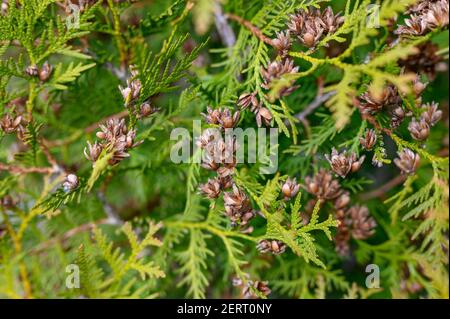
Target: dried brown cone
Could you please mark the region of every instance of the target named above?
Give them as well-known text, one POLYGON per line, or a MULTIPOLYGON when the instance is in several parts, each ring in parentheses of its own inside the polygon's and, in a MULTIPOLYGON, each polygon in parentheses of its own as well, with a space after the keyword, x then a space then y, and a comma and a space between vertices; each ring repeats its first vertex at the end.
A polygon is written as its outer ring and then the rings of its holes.
POLYGON ((328 171, 322 168, 321 168, 318 173, 312 177, 305 177, 306 190, 310 193, 315 196, 319 199, 327 200, 331 200, 337 198, 342 192, 339 182, 333 178, 332 174, 328 171))
POLYGON ((53 69, 53 67, 46 61, 39 71, 39 78, 42 82, 46 82, 50 77, 52 73, 53 69))
POLYGON ((427 122, 423 119, 419 119, 419 121, 415 120, 417 119, 412 119, 408 126, 408 129, 411 135, 415 140, 422 141, 426 140, 428 137, 430 132, 430 128, 427 122))
POLYGON ((259 127, 263 126, 262 125, 263 122, 265 126, 270 126, 273 118, 272 114, 270 110, 264 107, 259 107, 255 112, 255 116, 258 128, 259 127))
POLYGON ((420 163, 420 155, 416 154, 410 150, 405 148, 397 153, 399 157, 394 159, 394 162, 397 167, 401 170, 403 174, 411 175, 414 174, 418 167, 420 163))
POLYGON ((334 236, 335 248, 336 252, 341 256, 348 256, 350 253, 350 243, 349 245, 350 237, 350 232, 348 228, 346 227, 338 227, 335 237, 334 236))
POLYGON ((406 72, 421 73, 426 75, 432 82, 436 77, 436 73, 440 70, 440 66, 443 59, 440 55, 437 54, 439 47, 435 44, 429 41, 418 46, 418 53, 410 55, 407 58, 399 60, 399 66, 404 67, 406 72))
POLYGON ((289 29, 288 31, 282 32, 276 32, 276 38, 272 40, 272 43, 274 47, 278 51, 278 55, 283 58, 286 58, 291 47, 291 41, 289 29))
POLYGON ((387 85, 382 91, 378 97, 369 90, 361 95, 359 99, 359 106, 361 113, 366 114, 372 115, 382 110, 383 108, 388 106, 392 108, 397 106, 401 106, 402 100, 398 93, 398 91, 396 87, 392 85, 387 85))
POLYGON ((399 26, 395 33, 401 36, 412 36, 422 35, 436 28, 440 28, 447 27, 449 23, 449 5, 448 0, 442 0, 434 1, 428 0, 430 1, 421 1, 409 9, 407 13, 411 13, 410 17, 405 20, 405 25, 399 26))
POLYGON ((202 161, 201 166, 207 170, 216 171, 220 168, 220 163, 216 161, 215 160, 212 156, 206 153, 202 161))
POLYGON ((217 179, 208 179, 208 182, 199 186, 199 189, 202 194, 208 198, 212 199, 216 199, 220 194, 222 189, 220 181, 216 178, 217 179))
MULTIPOLYGON (((276 79, 280 79, 283 75, 288 74, 294 74, 298 72, 299 67, 294 67, 294 63, 292 59, 287 58, 282 61, 274 61, 269 64, 266 69, 261 68, 261 74, 264 82, 260 86, 267 90, 271 88, 271 82, 276 79)), ((279 96, 286 96, 290 94, 299 87, 297 86, 293 86, 295 80, 291 80, 290 85, 284 88, 279 92, 279 96)))
POLYGON ((250 202, 247 195, 234 184, 233 184, 231 192, 228 192, 224 193, 224 205, 235 210, 243 211, 247 211, 251 208, 250 206, 250 202))
POLYGON ((262 68, 261 73, 264 81, 263 88, 268 89, 270 88, 268 84, 273 80, 281 77, 282 75, 292 73, 297 73, 299 67, 294 67, 294 61, 291 59, 287 59, 283 61, 274 61, 269 64, 266 69, 262 68))
POLYGON ((89 161, 96 162, 100 155, 103 150, 103 146, 96 141, 93 145, 89 141, 87 142, 88 146, 84 148, 84 154, 85 156, 89 161))
MULTIPOLYGON (((197 138, 196 143, 197 146, 208 151, 208 153, 212 153, 209 150, 210 148, 210 144, 215 144, 220 138, 221 140, 221 135, 217 133, 219 132, 213 128, 211 128, 203 131, 201 135, 197 138)), ((211 145, 211 146, 215 146, 213 145, 211 145)))
POLYGON ((282 184, 281 190, 284 196, 284 200, 288 200, 294 197, 298 194, 300 187, 301 186, 297 183, 296 178, 291 179, 289 176, 286 181, 282 184))
POLYGON ((408 10, 404 13, 407 14, 418 13, 422 13, 429 9, 430 4, 433 2, 438 1, 436 0, 419 0, 408 8, 408 10))
POLYGON ((104 124, 100 125, 100 131, 95 134, 101 141, 100 143, 96 142, 92 145, 88 142, 88 149, 85 148, 84 153, 87 159, 95 162, 98 158, 103 150, 104 149, 114 154, 108 162, 111 166, 130 156, 128 150, 140 144, 142 142, 135 142, 136 132, 135 130, 128 130, 125 123, 125 120, 111 119, 104 124))
POLYGON ((237 104, 241 109, 245 109, 250 107, 250 111, 254 113, 258 127, 260 127, 263 123, 269 127, 273 117, 269 109, 262 106, 262 102, 259 102, 257 98, 256 99, 257 92, 252 93, 245 93, 240 96, 237 102, 237 104))
POLYGON ((350 202, 350 196, 348 192, 344 192, 335 200, 334 205, 335 209, 337 210, 341 210, 345 208, 350 202))
POLYGON ((16 202, 11 196, 7 194, 2 197, 0 197, 0 207, 4 208, 5 209, 10 209, 15 207, 17 203, 16 202))
POLYGON ((340 14, 334 14, 331 7, 327 7, 322 14, 319 9, 311 8, 308 10, 302 10, 298 13, 294 15, 291 15, 290 20, 287 25, 290 31, 297 36, 300 42, 309 48, 314 48, 318 43, 324 34, 329 34, 333 33, 341 26, 344 21, 344 17, 340 16, 340 14))
POLYGON ((216 162, 223 164, 224 167, 228 169, 232 169, 236 166, 237 162, 235 155, 236 151, 238 147, 235 137, 231 138, 226 137, 225 140, 221 138, 217 141, 207 145, 206 149, 216 162))
POLYGON ((366 239, 370 237, 375 233, 376 221, 370 216, 369 211, 366 206, 353 206, 345 212, 345 222, 351 230, 351 236, 356 239, 362 240, 366 239))
POLYGON ((225 111, 220 112, 220 115, 218 119, 218 123, 220 124, 223 129, 234 128, 237 124, 239 122, 240 116, 240 112, 238 111, 232 114, 230 110, 228 109, 223 110, 225 111))
POLYGON ((261 240, 256 246, 259 252, 264 253, 271 253, 277 255, 284 253, 286 249, 286 244, 278 240, 261 240))
POLYGON ((405 111, 403 107, 399 106, 391 110, 390 114, 391 116, 390 126, 395 129, 399 127, 404 120, 407 115, 408 115, 405 111))
POLYGON ((241 109, 245 109, 249 107, 258 107, 259 103, 259 102, 256 96, 257 94, 256 90, 255 92, 251 93, 244 93, 240 95, 238 99, 237 104, 241 109))
POLYGON ((330 34, 335 32, 344 22, 345 18, 344 17, 339 14, 341 13, 334 14, 331 7, 327 7, 322 14, 321 20, 322 20, 326 33, 330 34))
POLYGON ((360 138, 360 143, 363 147, 364 149, 368 150, 372 150, 372 148, 376 145, 377 139, 377 135, 375 130, 373 129, 367 129, 364 134, 363 137, 360 138))
POLYGON ((254 215, 248 196, 234 184, 233 184, 231 192, 225 192, 223 197, 224 201, 225 211, 226 215, 231 219, 232 225, 238 225, 242 223, 247 224, 248 222, 254 215))
POLYGON ((138 117, 141 118, 145 118, 150 116, 159 111, 159 108, 153 107, 148 101, 146 102, 145 102, 140 106, 139 111, 138 117))
POLYGON ((426 19, 421 15, 412 14, 409 18, 405 19, 405 25, 402 25, 397 28, 398 29, 393 32, 396 34, 402 36, 416 36, 425 34, 429 29, 428 28, 429 26, 426 19))
POLYGON ((233 160, 230 162, 225 162, 221 165, 224 165, 222 166, 217 169, 217 173, 219 177, 224 178, 230 177, 234 172, 237 162, 236 158, 233 155, 233 160))
POLYGON ((29 76, 33 77, 38 76, 39 72, 39 69, 37 65, 32 65, 28 66, 25 70, 25 74, 27 74, 29 76))
POLYGON ((127 79, 127 86, 123 87, 119 85, 119 89, 125 102, 125 106, 127 106, 132 103, 138 100, 139 99, 142 87, 141 81, 137 78, 139 74, 138 73, 134 66, 130 66, 131 74, 131 75, 129 79, 127 79))
POLYGON ((219 109, 213 109, 209 106, 207 106, 207 113, 201 113, 207 123, 210 124, 216 125, 219 124, 219 119, 221 116, 222 111, 219 109))
POLYGON ((309 18, 305 20, 303 27, 304 31, 298 35, 298 38, 302 44, 309 48, 313 48, 317 45, 325 31, 324 26, 320 18, 309 18))
POLYGON ((416 96, 416 99, 420 99, 421 101, 421 96, 428 84, 429 83, 423 83, 420 78, 420 75, 418 74, 417 73, 416 77, 413 82, 413 91, 416 96))
POLYGON ((21 132, 23 131, 22 120, 23 119, 20 115, 13 118, 10 114, 5 114, 0 120, 0 126, 4 133, 6 134, 10 134, 16 132, 21 132))
POLYGON ((79 184, 79 182, 78 177, 74 174, 68 174, 63 184, 63 188, 65 192, 69 192, 77 188, 79 184))
POLYGON ((225 190, 231 188, 233 184, 233 181, 232 176, 228 175, 229 176, 221 177, 220 175, 216 177, 219 183, 222 190, 225 190))
POLYGON ((298 37, 302 35, 304 27, 304 23, 307 18, 307 11, 303 10, 295 14, 291 15, 290 16, 290 20, 287 24, 288 28, 290 32, 298 37))
POLYGON ((324 155, 330 164, 333 171, 338 175, 344 179, 350 172, 354 172, 358 171, 362 164, 365 158, 364 154, 358 160, 355 153, 349 154, 345 151, 340 154, 334 147, 330 156, 324 155))
POLYGON ((438 109, 439 105, 438 103, 432 102, 431 104, 429 103, 422 105, 422 109, 426 110, 421 114, 421 119, 422 119, 430 126, 434 126, 442 117, 443 113, 442 111, 438 109))
POLYGON ((427 22, 430 29, 446 27, 449 23, 449 4, 448 0, 439 0, 430 4, 428 9, 425 13, 425 18, 427 22))

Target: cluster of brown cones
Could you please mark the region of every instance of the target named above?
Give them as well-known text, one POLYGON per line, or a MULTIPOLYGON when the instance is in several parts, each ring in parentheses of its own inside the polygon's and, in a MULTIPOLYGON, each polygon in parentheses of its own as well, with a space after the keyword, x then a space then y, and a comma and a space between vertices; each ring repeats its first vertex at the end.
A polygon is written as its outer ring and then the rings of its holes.
POLYGON ((207 123, 212 125, 219 126, 220 129, 211 128, 204 131, 197 141, 197 145, 203 150, 202 163, 202 167, 215 172, 216 176, 198 187, 201 194, 210 199, 215 199, 223 195, 226 216, 230 219, 232 226, 238 226, 241 232, 248 233, 253 231, 253 227, 249 226, 249 222, 255 215, 248 195, 236 185, 233 179, 233 174, 237 163, 236 158, 236 151, 238 146, 234 138, 228 136, 224 139, 221 133, 228 129, 235 127, 239 121, 240 111, 232 113, 229 109, 214 109, 208 107, 207 112, 203 115, 207 123))
POLYGON ((449 4, 448 0, 422 0, 412 6, 409 10, 410 15, 409 18, 405 19, 405 24, 398 27, 395 33, 402 36, 416 36, 425 34, 437 28, 447 27, 449 23, 449 4))
POLYGON ((336 251, 343 256, 347 256, 350 252, 350 247, 349 242, 351 238, 358 239, 365 239, 373 235, 375 230, 376 224, 375 220, 370 216, 367 208, 363 206, 349 206, 351 200, 348 192, 342 189, 338 180, 333 178, 332 173, 322 168, 312 177, 305 177, 305 189, 311 194, 316 197, 314 203, 318 200, 332 202, 335 210, 335 217, 340 223, 338 227, 336 235, 334 239, 336 244, 336 251))

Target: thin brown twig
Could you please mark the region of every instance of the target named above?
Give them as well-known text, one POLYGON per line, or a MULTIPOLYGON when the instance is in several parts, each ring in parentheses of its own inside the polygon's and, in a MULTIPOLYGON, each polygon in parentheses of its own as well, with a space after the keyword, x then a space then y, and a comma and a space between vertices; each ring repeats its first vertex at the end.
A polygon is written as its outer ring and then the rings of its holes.
MULTIPOLYGON (((120 119, 126 117, 129 111, 125 110, 120 112, 106 117, 92 124, 85 128, 82 132, 88 134, 94 132, 99 126, 101 124, 109 120, 114 119, 120 119)), ((43 140, 48 148, 51 148, 63 146, 69 144, 74 140, 73 135, 72 137, 66 138, 67 139, 48 141, 50 140, 43 140)), ((79 136, 83 134, 79 130, 79 134, 75 134, 74 136, 79 136)))
POLYGON ((46 141, 43 139, 39 139, 39 143, 42 151, 46 157, 48 162, 54 167, 61 170, 64 170, 58 163, 57 161, 51 153, 49 149, 46 144, 46 141))
POLYGON ((93 227, 109 223, 109 219, 105 218, 94 222, 90 222, 85 224, 80 225, 68 231, 61 235, 44 242, 38 246, 32 249, 31 253, 37 254, 56 244, 56 243, 63 242, 78 234, 92 229, 93 227))
POLYGON ((234 14, 228 13, 226 13, 225 16, 226 17, 237 22, 245 27, 254 35, 259 39, 267 44, 271 46, 274 46, 272 39, 264 35, 262 31, 257 27, 250 22, 250 21, 246 20, 241 17, 234 14))
POLYGON ((0 171, 8 171, 12 173, 23 174, 35 173, 44 174, 51 174, 55 172, 55 168, 51 167, 23 167, 1 163, 0 164, 0 171))
POLYGON ((386 194, 387 192, 396 186, 397 186, 403 183, 406 179, 405 175, 398 175, 385 184, 375 190, 360 194, 359 199, 365 201, 375 198, 379 198, 386 194))

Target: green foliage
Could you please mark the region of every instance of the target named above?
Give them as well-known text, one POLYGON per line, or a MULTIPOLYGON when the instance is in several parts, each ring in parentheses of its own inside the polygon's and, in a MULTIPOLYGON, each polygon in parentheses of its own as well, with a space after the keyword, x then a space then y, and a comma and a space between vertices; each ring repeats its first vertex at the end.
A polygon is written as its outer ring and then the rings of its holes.
MULTIPOLYGON (((434 27, 421 35, 399 36, 394 32, 409 17, 408 9, 416 0, 270 0, 252 0, 90 1, 74 16, 63 0, 19 0, 0 12, 0 298, 239 298, 244 297, 277 298, 448 298, 448 70, 448 26, 434 27), (267 174, 264 158, 237 164, 230 172, 230 180, 244 198, 247 216, 237 216, 231 197, 234 188, 221 179, 220 195, 204 197, 202 185, 219 174, 201 164, 202 150, 193 148, 204 128, 221 126, 216 123, 195 123, 208 108, 239 112, 238 129, 257 129, 257 116, 266 115, 261 130, 276 129, 279 133, 276 145, 264 145, 257 152, 276 154, 277 171, 267 174), (329 6, 344 19, 334 32, 324 32, 314 47, 307 47, 291 32, 291 45, 282 56, 273 43, 278 34, 287 30, 293 15, 314 8, 324 11, 329 6), (407 126, 425 113, 422 104, 438 102, 442 118, 431 126, 428 139, 416 141, 407 126), (399 92, 398 101, 375 112, 362 113, 360 108, 363 92, 378 97, 389 84, 399 92), (366 159, 343 178, 335 174, 327 158, 334 148, 366 159), (272 62, 280 62, 290 59, 298 71, 274 77, 269 84, 261 72, 272 62), (414 172, 406 176, 397 166, 399 153, 407 149, 421 157, 414 172), (366 288, 366 265, 377 264, 380 270, 380 288, 366 288), (79 267, 80 289, 67 289, 67 266, 74 264, 79 267), (342 197, 322 195, 334 185, 313 178, 324 171, 340 188, 342 197), (123 120, 126 127, 110 135, 99 132, 102 123, 123 120), (174 146, 187 146, 189 163, 175 163, 172 158, 174 146), (405 111, 405 119, 397 128, 390 125, 396 106, 405 111), (371 147, 362 147, 368 129, 374 130, 377 139, 371 147), (252 94, 257 102, 245 108, 237 101, 245 94, 252 94), (428 86, 418 95, 412 68, 428 86), (370 216, 350 215, 350 207, 367 207, 370 216), (185 140, 175 140, 173 128, 189 133, 185 140), (102 144, 100 152, 91 154, 86 142, 102 144), (266 280, 272 294, 267 295, 256 283, 264 287, 266 280), (348 245, 348 255, 339 250, 343 241, 348 245), (339 198, 350 202, 340 208, 339 198), (424 43, 432 48, 417 50, 424 43), (411 58, 415 66, 405 66, 411 58)), ((249 138, 240 147, 251 149, 249 138)))
POLYGON ((54 74, 52 79, 48 85, 55 89, 60 90, 66 90, 68 87, 63 83, 69 83, 73 81, 82 74, 81 73, 95 66, 95 64, 91 64, 83 65, 80 63, 75 66, 71 62, 63 72, 62 68, 62 64, 58 64, 55 69, 54 74))
POLYGON ((207 269, 207 259, 215 254, 207 248, 206 239, 211 237, 206 235, 200 230, 195 229, 190 232, 190 237, 188 247, 185 251, 180 252, 177 256, 177 260, 183 265, 178 270, 183 277, 179 284, 188 286, 188 296, 195 298, 204 298, 206 293, 204 293, 209 281, 205 274, 207 269))
POLYGON ((83 295, 92 298, 118 298, 127 296, 131 293, 137 297, 144 291, 139 290, 131 292, 136 279, 133 277, 126 277, 131 272, 137 272, 140 276, 141 280, 152 279, 166 276, 153 261, 146 261, 142 254, 150 246, 160 246, 162 243, 154 237, 155 233, 160 229, 162 225, 150 223, 148 231, 143 239, 139 240, 136 234, 132 229, 130 223, 125 223, 121 229, 127 237, 130 247, 130 252, 128 256, 124 255, 119 248, 114 248, 112 243, 103 233, 99 228, 94 228, 94 237, 97 242, 100 253, 100 257, 106 261, 111 270, 110 274, 104 274, 102 269, 97 266, 98 261, 86 252, 83 245, 78 248, 78 253, 76 263, 79 267, 81 275, 80 280, 80 288, 83 295))

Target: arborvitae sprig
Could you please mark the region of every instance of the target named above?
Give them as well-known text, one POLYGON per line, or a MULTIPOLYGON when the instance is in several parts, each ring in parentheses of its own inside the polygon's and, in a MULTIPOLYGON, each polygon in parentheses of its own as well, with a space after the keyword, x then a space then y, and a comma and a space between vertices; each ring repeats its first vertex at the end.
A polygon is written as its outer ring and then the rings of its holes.
POLYGON ((143 6, 135 1, 99 0, 95 1, 5 0, 0 4, 0 297, 17 298, 156 298, 330 298, 448 298, 448 141, 448 98, 446 73, 448 69, 448 0, 304 0, 152 1, 143 6), (278 143, 257 151, 277 156, 277 171, 266 174, 264 161, 237 163, 237 152, 252 147, 248 138, 239 146, 236 141, 213 140, 210 128, 278 130, 278 143), (367 265, 379 266, 379 288, 366 288, 367 265), (79 268, 81 288, 68 289, 66 269, 79 268), (177 163, 172 159, 175 147, 188 147, 189 163, 177 163), (179 129, 191 136, 178 142, 173 139, 179 129), (202 120, 201 129, 192 120, 202 120))

